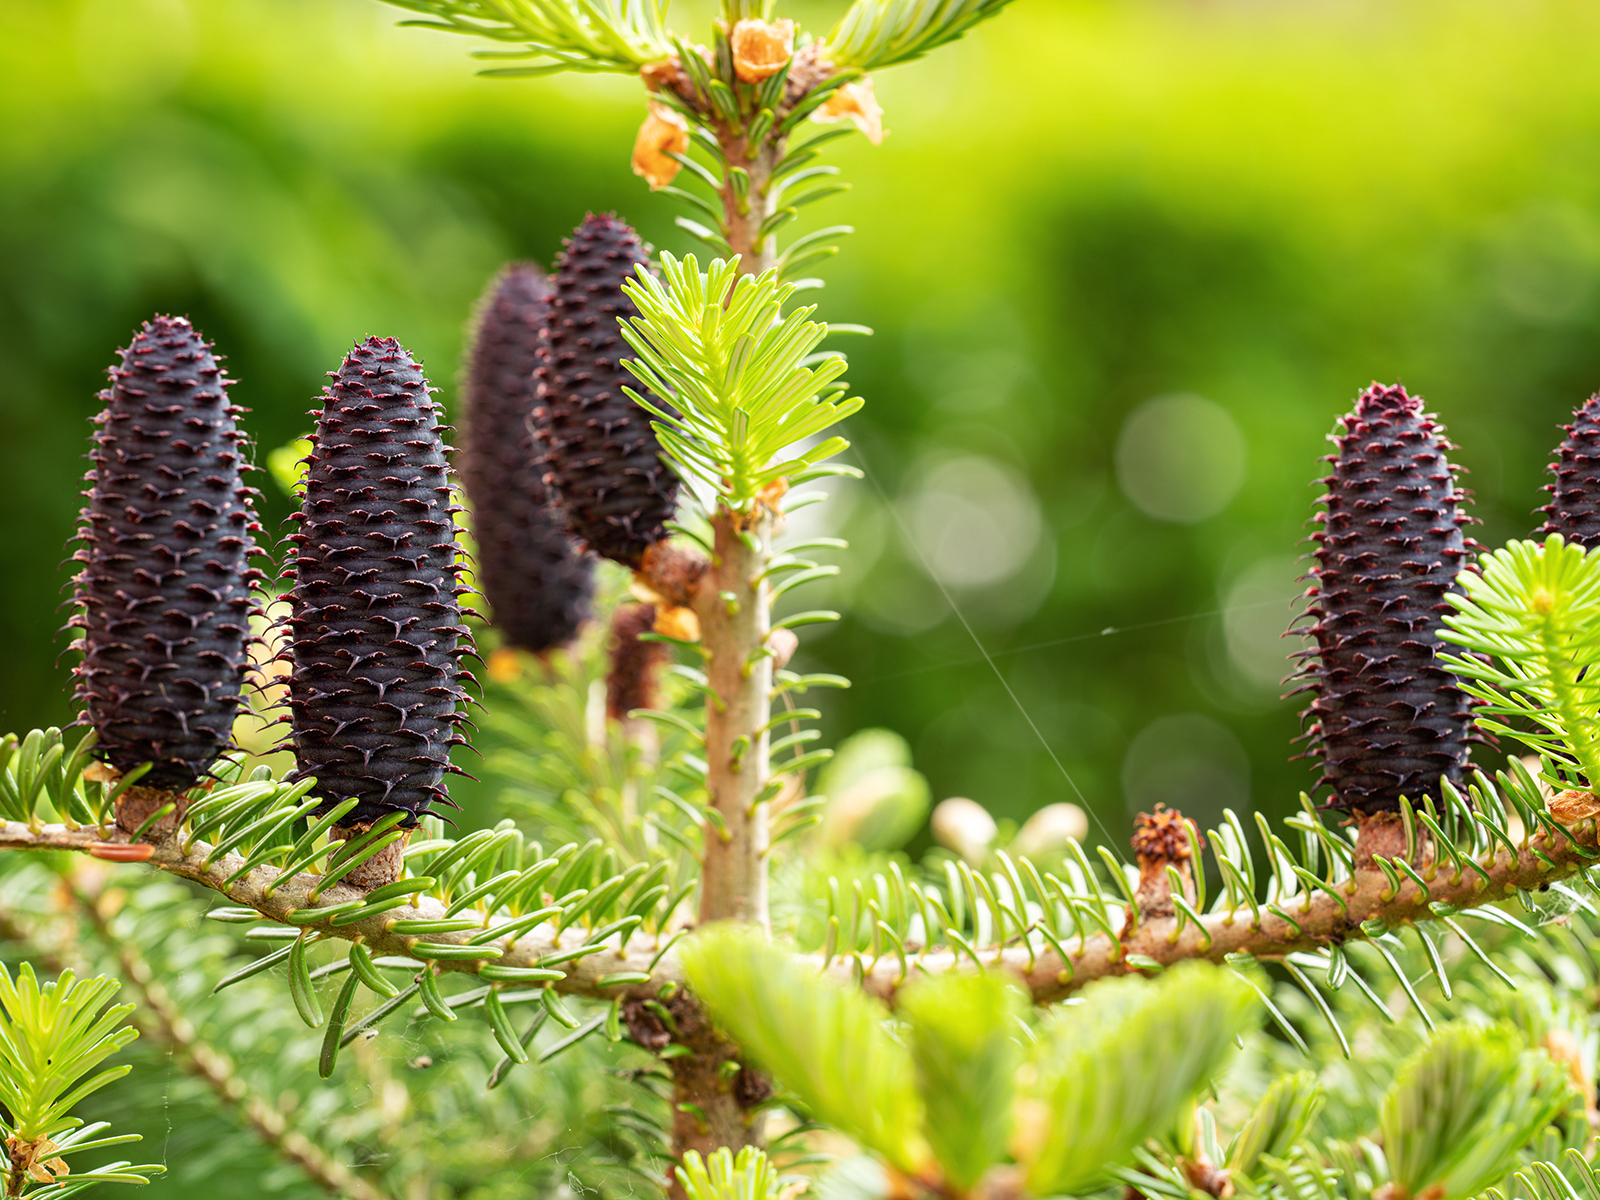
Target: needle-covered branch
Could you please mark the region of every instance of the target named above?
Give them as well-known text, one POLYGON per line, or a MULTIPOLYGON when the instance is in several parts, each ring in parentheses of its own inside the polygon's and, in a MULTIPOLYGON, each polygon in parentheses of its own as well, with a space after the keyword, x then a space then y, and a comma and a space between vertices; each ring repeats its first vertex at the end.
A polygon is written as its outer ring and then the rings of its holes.
POLYGON ((207 861, 211 846, 197 842, 187 851, 176 837, 153 847, 133 847, 90 826, 72 830, 58 824, 43 824, 36 830, 9 821, 0 826, 0 850, 66 850, 116 860, 124 849, 150 850, 138 861, 206 887, 269 920, 306 929, 311 935, 362 942, 371 955, 404 955, 416 958, 418 969, 460 972, 516 982, 514 972, 539 968, 543 979, 520 981, 549 985, 559 992, 615 999, 674 981, 675 971, 660 969, 669 961, 661 952, 670 943, 645 934, 626 938, 619 952, 616 936, 595 937, 597 931, 580 927, 557 931, 550 920, 519 936, 473 942, 474 931, 457 929, 420 935, 404 931, 411 923, 468 924, 445 916, 449 908, 441 900, 425 896, 359 920, 332 924, 357 908, 370 906, 370 894, 344 884, 335 884, 312 900, 324 877, 306 871, 283 878, 277 867, 259 867, 232 879, 246 860, 232 852, 207 861), (328 914, 321 920, 308 919, 313 910, 328 914))
MULTIPOLYGON (((1475 916, 1502 925, 1516 920, 1488 906, 1581 875, 1600 862, 1600 845, 1592 817, 1552 838, 1544 828, 1513 851, 1501 846, 1458 873, 1448 859, 1435 870, 1373 867, 1356 871, 1344 884, 1330 891, 1312 890, 1291 903, 1240 907, 1203 915, 1198 922, 1184 914, 1144 921, 1115 940, 1103 933, 1061 941, 1061 948, 1032 941, 999 948, 975 947, 975 957, 964 950, 920 954, 908 952, 905 962, 890 954, 867 963, 860 982, 869 993, 889 997, 918 975, 970 969, 977 963, 1021 975, 1036 1003, 1062 999, 1099 978, 1161 969, 1192 958, 1220 962, 1236 956, 1273 961, 1298 953, 1317 953, 1416 924, 1475 916)), ((854 960, 848 958, 831 961, 827 970, 842 979, 856 975, 854 960)))
MULTIPOLYGON (((866 992, 888 998, 918 976, 998 968, 1021 977, 1035 1002, 1057 1001, 1099 978, 1152 971, 1195 957, 1221 963, 1232 955, 1279 961, 1292 955, 1332 953, 1347 942, 1379 937, 1410 924, 1444 922, 1471 947, 1464 917, 1516 927, 1518 920, 1494 904, 1574 879, 1589 888, 1588 870, 1600 861, 1595 819, 1600 805, 1574 794, 1551 802, 1566 824, 1528 802, 1537 792, 1531 776, 1502 775, 1499 788, 1474 787, 1475 810, 1404 812, 1359 849, 1346 834, 1302 815, 1294 827, 1337 865, 1318 876, 1269 828, 1274 858, 1262 901, 1240 838, 1213 831, 1207 844, 1227 885, 1206 913, 1204 897, 1173 893, 1173 915, 1132 915, 1127 893, 1089 868, 1080 846, 1056 870, 1004 857, 993 873, 956 870, 947 890, 894 875, 883 880, 890 909, 854 947, 835 939, 823 952, 795 955, 816 970, 859 982, 866 992), (1014 912, 1038 914, 1016 928, 1014 912)), ((609 878, 582 873, 583 888, 567 888, 595 847, 568 848, 517 871, 496 871, 491 845, 515 830, 483 831, 457 843, 421 842, 411 848, 423 863, 446 861, 440 872, 367 893, 308 870, 286 876, 269 864, 241 873, 246 858, 179 835, 153 845, 132 844, 111 826, 7 823, 0 827, 0 849, 73 850, 115 860, 132 857, 210 888, 261 917, 330 938, 360 941, 370 955, 407 956, 423 969, 472 974, 502 987, 534 986, 601 999, 654 999, 684 982, 672 944, 680 927, 658 903, 660 873, 639 864, 609 878), (463 905, 470 892, 447 878, 452 863, 478 866, 500 888, 463 905), (637 897, 648 904, 652 929, 633 914, 611 919, 637 897), (540 893, 515 907, 501 904, 531 889, 540 893), (603 891, 614 898, 587 910, 580 906, 603 891)))
POLYGON ((534 77, 563 71, 632 73, 648 63, 665 57, 672 47, 664 25, 665 5, 652 0, 602 0, 598 3, 569 3, 562 0, 514 0, 509 4, 480 0, 391 0, 394 5, 423 15, 400 24, 469 35, 503 43, 523 43, 523 50, 474 51, 474 57, 491 60, 533 60, 532 65, 488 68, 482 74, 499 77, 534 77))

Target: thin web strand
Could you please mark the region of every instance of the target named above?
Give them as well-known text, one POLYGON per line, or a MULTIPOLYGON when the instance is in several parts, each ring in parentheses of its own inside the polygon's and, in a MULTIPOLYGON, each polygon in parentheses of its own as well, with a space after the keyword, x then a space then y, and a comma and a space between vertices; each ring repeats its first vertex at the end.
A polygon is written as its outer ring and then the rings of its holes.
POLYGON ((861 463, 863 472, 893 518, 904 540, 911 546, 928 578, 933 581, 948 605, 1043 748, 1077 797, 1083 810, 1102 832, 1108 845, 1118 846, 1118 856, 1124 858, 1117 840, 1101 819, 1022 703, 948 589, 933 571, 921 547, 912 536, 893 501, 886 494, 873 473, 861 463))
MULTIPOLYGON (((1276 599, 1203 611, 1126 626, 1111 626, 1092 633, 1085 633, 992 652, 992 658, 997 659, 1038 650, 1057 647, 1155 628, 1268 607, 1280 608, 1285 606, 1283 601, 1276 599)), ((984 662, 985 656, 952 660, 855 680, 856 685, 860 686, 915 675, 984 662)))

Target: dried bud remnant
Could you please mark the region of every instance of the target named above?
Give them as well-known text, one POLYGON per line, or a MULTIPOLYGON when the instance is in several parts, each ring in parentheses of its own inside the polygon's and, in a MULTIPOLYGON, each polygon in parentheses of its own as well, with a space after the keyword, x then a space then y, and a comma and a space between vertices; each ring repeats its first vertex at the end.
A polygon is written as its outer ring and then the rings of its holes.
POLYGON ((426 380, 408 353, 392 338, 370 338, 350 353, 323 396, 292 554, 290 706, 293 744, 301 776, 315 776, 324 810, 351 796, 360 802, 340 823, 357 829, 399 809, 408 828, 448 796, 442 782, 452 745, 460 743, 458 703, 464 698, 458 659, 471 652, 470 634, 461 623, 458 556, 442 432, 426 380))
POLYGON ((1181 813, 1158 803, 1153 813, 1138 815, 1131 841, 1140 875, 1136 895, 1140 918, 1170 916, 1175 912, 1170 879, 1166 872, 1169 866, 1176 870, 1184 886, 1184 901, 1193 903, 1196 893, 1191 864, 1198 850, 1203 849, 1203 838, 1198 846, 1191 841, 1190 829, 1181 813))
POLYGON ((1564 427, 1567 435, 1558 448, 1556 461, 1549 468, 1556 480, 1544 489, 1551 493, 1552 501, 1541 510, 1547 517, 1539 532, 1540 539, 1559 532, 1567 542, 1591 549, 1600 543, 1600 393, 1589 398, 1575 413, 1572 423, 1564 427))
POLYGON ((869 76, 862 79, 841 85, 813 115, 813 120, 823 123, 832 123, 845 119, 851 120, 873 145, 880 145, 886 133, 883 127, 883 110, 876 100, 872 81, 869 76))
POLYGON ((247 564, 256 552, 253 490, 241 482, 243 436, 225 392, 229 383, 209 345, 185 318, 157 317, 143 325, 113 369, 95 433, 75 560, 83 565, 74 582, 74 599, 82 609, 69 624, 83 633, 74 645, 86 654, 75 671, 83 721, 97 732, 96 754, 122 772, 149 761, 155 766, 140 782, 150 788, 179 792, 193 785, 230 743, 247 663, 253 585, 261 575, 247 564))
POLYGON ((617 319, 636 315, 635 307, 620 288, 638 266, 648 264, 648 252, 634 231, 612 215, 589 215, 568 240, 552 282, 549 317, 540 354, 536 432, 547 449, 547 483, 553 484, 567 513, 570 529, 595 553, 636 569, 649 547, 666 537, 666 524, 675 514, 678 479, 660 459, 659 447, 647 415, 622 389, 637 384, 620 363, 633 355, 621 336, 617 319))
POLYGON ((645 179, 653 191, 671 185, 681 169, 681 163, 671 155, 687 153, 689 142, 688 125, 680 114, 663 105, 651 102, 647 117, 639 129, 631 156, 632 172, 645 179))
POLYGON ((471 508, 477 549, 477 581, 492 610, 493 622, 505 644, 539 654, 570 641, 589 614, 593 585, 593 559, 579 553, 567 529, 566 519, 544 484, 544 466, 529 423, 536 405, 533 378, 543 326, 548 318, 547 289, 543 274, 533 263, 512 263, 497 275, 480 305, 471 342, 463 392, 463 442, 456 461, 471 508))
POLYGON ((1561 825, 1570 827, 1600 815, 1600 801, 1592 791, 1566 790, 1547 799, 1547 807, 1550 815, 1561 825))
POLYGON ((747 18, 735 22, 729 38, 736 75, 744 83, 760 83, 778 73, 794 54, 795 23, 786 18, 773 22, 747 18))

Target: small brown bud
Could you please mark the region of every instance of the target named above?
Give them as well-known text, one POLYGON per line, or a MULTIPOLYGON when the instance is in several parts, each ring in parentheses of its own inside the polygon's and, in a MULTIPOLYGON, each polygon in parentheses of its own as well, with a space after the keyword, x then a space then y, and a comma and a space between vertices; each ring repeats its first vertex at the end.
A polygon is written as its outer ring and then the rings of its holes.
POLYGON ((813 119, 822 123, 833 123, 843 119, 850 119, 872 144, 880 145, 885 134, 882 122, 883 110, 876 100, 870 75, 840 86, 813 115, 813 119))
POLYGON ((710 563, 702 552, 663 539, 645 550, 631 589, 639 599, 663 607, 685 606, 691 603, 701 579, 710 563))
POLYGON ((1140 873, 1136 896, 1141 918, 1173 916, 1172 884, 1165 870, 1169 865, 1175 868, 1183 885, 1185 901, 1193 903, 1197 897, 1190 863, 1199 847, 1192 844, 1188 827, 1181 813, 1158 803, 1153 813, 1138 815, 1131 841, 1140 873))
POLYGON ((759 83, 778 73, 793 55, 795 26, 792 20, 786 18, 773 22, 751 19, 738 20, 733 27, 730 40, 736 75, 745 83, 759 83))
POLYGON ((683 154, 687 150, 689 137, 687 124, 681 115, 663 105, 652 103, 648 114, 638 133, 632 155, 631 163, 633 172, 647 180, 653 191, 672 184, 682 165, 671 157, 672 153, 683 154))
POLYGON ((1131 844, 1142 870, 1147 861, 1158 868, 1192 858, 1195 848, 1190 843, 1189 832, 1181 813, 1176 810, 1168 810, 1164 804, 1158 803, 1153 814, 1140 814, 1137 819, 1131 844))
POLYGON ((799 643, 798 636, 790 629, 785 628, 772 631, 766 638, 767 645, 772 654, 773 670, 780 670, 786 666, 798 648, 799 643))

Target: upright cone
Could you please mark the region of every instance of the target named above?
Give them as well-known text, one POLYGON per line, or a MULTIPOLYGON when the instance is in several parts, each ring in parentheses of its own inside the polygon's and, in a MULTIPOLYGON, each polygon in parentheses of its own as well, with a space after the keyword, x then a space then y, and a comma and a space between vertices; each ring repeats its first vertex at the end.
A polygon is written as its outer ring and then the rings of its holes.
POLYGON ((461 621, 458 553, 442 429, 423 373, 402 346, 392 338, 369 338, 349 354, 324 394, 317 421, 290 563, 290 720, 299 776, 315 776, 323 811, 351 796, 360 802, 339 824, 358 828, 400 809, 407 828, 449 797, 443 783, 452 746, 460 743, 461 657, 471 652, 470 634, 461 621))
POLYGON ((157 316, 143 325, 112 369, 95 433, 74 562, 82 563, 72 594, 80 609, 69 624, 83 632, 73 646, 85 652, 74 673, 81 720, 98 734, 95 753, 120 771, 153 762, 142 785, 178 792, 193 785, 230 744, 247 665, 253 585, 262 577, 248 562, 257 552, 253 490, 242 483, 244 436, 235 425, 240 409, 227 401, 228 381, 209 345, 185 318, 157 316))
POLYGON ((637 312, 620 287, 649 256, 637 233, 612 215, 589 215, 568 240, 552 281, 549 319, 538 372, 540 413, 535 429, 547 449, 548 480, 555 487, 574 533, 595 553, 636 569, 648 547, 668 536, 665 524, 674 517, 678 484, 675 474, 664 464, 647 414, 622 391, 638 383, 620 364, 633 355, 618 329, 618 319, 637 312))
POLYGON ((1566 436, 1558 448, 1556 460, 1549 468, 1556 480, 1544 489, 1551 493, 1551 502, 1542 509, 1547 519, 1537 534, 1542 539, 1552 533, 1560 533, 1567 542, 1591 549, 1600 543, 1600 393, 1588 399, 1574 414, 1573 423, 1564 427, 1566 436))
POLYGON ((543 273, 532 263, 512 263, 500 271, 481 302, 474 324, 462 397, 462 447, 456 459, 470 507, 476 544, 476 577, 504 643, 537 654, 570 641, 589 614, 593 590, 593 559, 580 553, 568 531, 566 518, 544 483, 543 447, 536 445, 530 422, 536 405, 534 377, 542 331, 548 317, 547 288, 543 273))
POLYGON ((1308 652, 1302 688, 1315 696, 1305 713, 1312 753, 1319 757, 1336 806, 1364 814, 1397 810, 1402 795, 1416 801, 1438 796, 1440 779, 1460 780, 1475 731, 1469 698, 1437 660, 1442 616, 1451 609, 1446 596, 1468 552, 1462 494, 1444 452, 1451 447, 1442 429, 1402 387, 1374 385, 1359 396, 1353 412, 1341 418, 1322 514, 1308 611, 1317 650, 1308 652))
POLYGON ((658 689, 660 672, 671 657, 667 647, 659 642, 641 640, 641 635, 652 630, 657 614, 654 606, 646 604, 622 604, 615 609, 611 623, 606 682, 607 714, 612 720, 625 721, 632 710, 660 708, 658 689))

